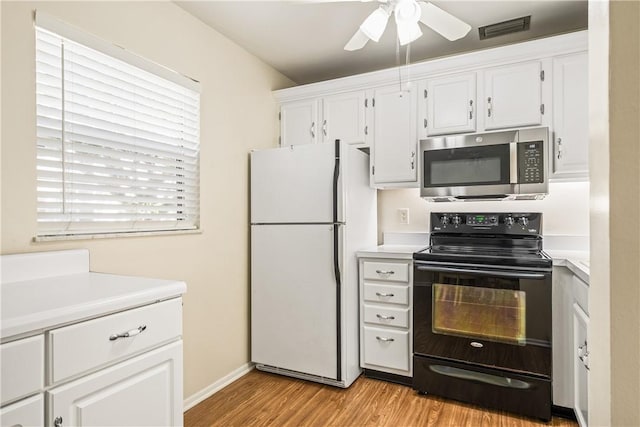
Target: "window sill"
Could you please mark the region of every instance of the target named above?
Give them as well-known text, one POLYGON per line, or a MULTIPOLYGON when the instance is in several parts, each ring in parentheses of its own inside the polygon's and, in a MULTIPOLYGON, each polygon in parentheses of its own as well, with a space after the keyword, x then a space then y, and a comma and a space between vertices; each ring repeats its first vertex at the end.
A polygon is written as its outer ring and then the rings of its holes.
POLYGON ((202 229, 194 229, 190 230, 176 230, 154 231, 143 231, 127 232, 107 233, 85 234, 55 235, 47 236, 37 236, 33 238, 33 242, 67 241, 72 240, 90 240, 114 238, 141 237, 182 235, 195 234, 202 234, 202 229))

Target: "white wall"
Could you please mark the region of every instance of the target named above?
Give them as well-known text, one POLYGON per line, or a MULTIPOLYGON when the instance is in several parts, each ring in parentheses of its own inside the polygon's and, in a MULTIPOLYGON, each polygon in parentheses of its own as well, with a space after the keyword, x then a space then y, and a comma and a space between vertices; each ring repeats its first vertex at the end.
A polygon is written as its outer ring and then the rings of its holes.
POLYGON ((431 212, 543 212, 543 233, 549 235, 589 236, 589 182, 563 183, 559 182, 549 184, 549 193, 543 200, 527 201, 510 201, 498 202, 492 201, 456 202, 427 202, 419 197, 419 189, 383 190, 378 191, 378 221, 379 241, 381 242, 383 232, 429 232, 429 217, 431 212), (410 221, 408 225, 400 224, 398 208, 410 208, 410 221))
POLYGON ((2 253, 10 253, 78 248, 89 248, 91 256, 91 269, 95 271, 183 280, 187 282, 188 290, 184 300, 184 337, 185 397, 192 395, 249 361, 249 300, 248 153, 250 149, 274 146, 277 141, 277 107, 270 91, 292 85, 291 81, 201 22, 171 2, 1 2, 2 124, 2 177, 1 181, 2 253), (201 234, 41 243, 31 242, 36 233, 35 59, 33 9, 39 9, 97 36, 201 82, 201 234))

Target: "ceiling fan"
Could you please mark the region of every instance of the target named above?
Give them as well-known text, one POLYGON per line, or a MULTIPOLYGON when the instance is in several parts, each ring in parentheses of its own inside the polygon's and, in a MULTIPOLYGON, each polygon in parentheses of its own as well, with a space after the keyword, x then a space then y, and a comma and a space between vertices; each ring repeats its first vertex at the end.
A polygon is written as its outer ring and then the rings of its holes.
POLYGON ((451 41, 464 37, 470 31, 471 26, 429 2, 418 0, 377 0, 381 5, 365 19, 355 34, 343 48, 349 52, 363 48, 369 40, 378 42, 386 27, 392 13, 395 18, 399 43, 402 47, 412 42, 422 35, 419 22, 429 27, 451 41))

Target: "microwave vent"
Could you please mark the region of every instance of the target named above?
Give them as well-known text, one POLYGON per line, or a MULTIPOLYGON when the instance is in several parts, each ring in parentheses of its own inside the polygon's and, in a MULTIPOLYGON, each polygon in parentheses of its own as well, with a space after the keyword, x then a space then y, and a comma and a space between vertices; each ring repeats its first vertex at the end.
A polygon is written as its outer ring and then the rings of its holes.
POLYGON ((479 28, 479 36, 480 40, 496 37, 517 32, 529 30, 531 15, 505 21, 480 27, 479 28))

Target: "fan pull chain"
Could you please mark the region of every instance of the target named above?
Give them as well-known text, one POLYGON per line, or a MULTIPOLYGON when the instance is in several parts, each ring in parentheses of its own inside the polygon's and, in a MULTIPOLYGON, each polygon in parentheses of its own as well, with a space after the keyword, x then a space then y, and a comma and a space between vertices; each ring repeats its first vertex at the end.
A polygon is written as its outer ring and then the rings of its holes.
POLYGON ((400 52, 400 47, 399 40, 396 36, 396 65, 398 69, 399 87, 399 93, 402 98, 402 80, 401 73, 400 52))

